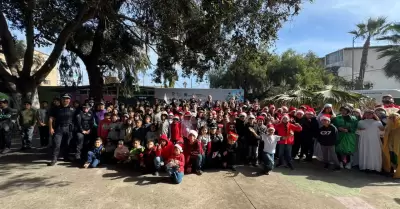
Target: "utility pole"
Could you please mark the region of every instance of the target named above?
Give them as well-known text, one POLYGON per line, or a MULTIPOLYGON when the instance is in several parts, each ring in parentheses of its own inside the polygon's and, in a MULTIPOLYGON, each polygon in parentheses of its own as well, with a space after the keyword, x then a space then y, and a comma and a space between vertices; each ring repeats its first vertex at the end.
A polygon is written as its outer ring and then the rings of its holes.
POLYGON ((187 86, 187 82, 185 80, 183 83, 184 88, 188 87, 187 86))
POLYGON ((193 88, 192 83, 192 77, 190 77, 191 84, 191 88, 193 88))
POLYGON ((356 37, 353 37, 352 48, 352 86, 353 90, 355 89, 355 85, 354 74, 355 69, 353 68, 355 67, 354 64, 355 61, 354 56, 355 52, 354 54, 355 46, 355 41, 356 37))

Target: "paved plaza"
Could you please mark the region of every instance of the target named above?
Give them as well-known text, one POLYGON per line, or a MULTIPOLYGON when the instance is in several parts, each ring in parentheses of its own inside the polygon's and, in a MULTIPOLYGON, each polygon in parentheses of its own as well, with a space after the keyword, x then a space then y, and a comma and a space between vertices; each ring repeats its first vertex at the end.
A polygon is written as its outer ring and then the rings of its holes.
POLYGON ((356 170, 343 170, 338 172, 322 170, 322 165, 317 161, 310 163, 296 163, 296 170, 292 171, 286 168, 278 168, 268 176, 255 176, 256 168, 247 166, 239 166, 237 173, 226 170, 205 172, 202 176, 192 175, 186 175, 181 185, 169 184, 165 176, 155 177, 151 175, 144 175, 114 166, 104 166, 100 168, 84 170, 71 163, 61 162, 55 167, 46 167, 46 150, 33 149, 26 153, 14 152, 4 156, 0 156, 0 204, 2 209, 57 208, 65 209, 70 208, 135 208, 139 209, 164 208, 219 208, 236 209, 266 208, 287 209, 300 208, 315 209, 330 208, 357 209, 400 208, 400 182, 381 175, 363 173, 356 170))

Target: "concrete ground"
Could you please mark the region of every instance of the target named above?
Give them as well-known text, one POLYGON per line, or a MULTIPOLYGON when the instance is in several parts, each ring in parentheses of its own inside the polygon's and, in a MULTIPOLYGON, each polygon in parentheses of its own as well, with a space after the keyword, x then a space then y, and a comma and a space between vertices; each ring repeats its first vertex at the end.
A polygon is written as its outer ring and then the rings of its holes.
POLYGON ((202 176, 192 175, 185 175, 181 185, 169 184, 165 176, 159 177, 148 175, 143 175, 124 169, 119 169, 115 166, 110 166, 86 170, 69 163, 59 162, 57 166, 51 167, 46 167, 46 155, 44 150, 33 149, 25 153, 17 151, 0 157, 0 209, 59 208, 65 209, 70 208, 143 208, 147 209, 156 208, 183 208, 188 209, 193 208, 262 209, 266 208, 281 209, 305 208, 326 209, 330 208, 347 209, 400 208, 400 182, 380 175, 363 173, 356 170, 344 170, 337 172, 323 170, 320 162, 306 163, 296 163, 296 170, 292 171, 286 168, 278 168, 268 176, 257 176, 253 173, 259 170, 255 168, 246 166, 239 167, 237 173, 225 170, 205 172, 202 176))

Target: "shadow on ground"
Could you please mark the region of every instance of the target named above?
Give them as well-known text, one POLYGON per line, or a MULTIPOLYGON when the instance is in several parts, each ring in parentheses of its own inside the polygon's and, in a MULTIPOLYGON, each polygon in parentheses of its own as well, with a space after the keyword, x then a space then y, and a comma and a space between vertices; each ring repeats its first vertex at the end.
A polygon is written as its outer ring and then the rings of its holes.
POLYGON ((394 201, 398 204, 400 205, 400 198, 394 198, 394 201))

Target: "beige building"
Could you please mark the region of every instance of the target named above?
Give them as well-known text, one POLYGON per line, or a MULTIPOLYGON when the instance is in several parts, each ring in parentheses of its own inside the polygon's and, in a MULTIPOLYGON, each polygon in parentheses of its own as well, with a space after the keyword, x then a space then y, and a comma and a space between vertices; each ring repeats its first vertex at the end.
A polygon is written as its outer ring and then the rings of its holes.
MULTIPOLYGON (((59 74, 57 66, 52 70, 41 84, 41 86, 58 86, 59 84, 59 74)), ((35 63, 41 64, 45 62, 48 56, 48 55, 38 51, 34 51, 34 55, 35 63)), ((31 75, 32 75, 38 70, 40 66, 34 64, 32 68, 31 75)), ((1 61, 5 61, 5 58, 3 54, 1 52, 0 55, 0 59, 1 61)))
MULTIPOLYGON (((352 78, 352 67, 354 67, 354 80, 359 76, 361 56, 362 56, 362 47, 356 47, 354 48, 345 48, 329 54, 324 57, 324 66, 328 68, 329 67, 339 67, 338 71, 338 75, 350 81, 352 78), (353 49, 354 51, 354 61, 353 58, 353 49)), ((387 58, 378 59, 379 52, 376 51, 381 47, 377 46, 371 46, 368 53, 367 64, 364 80, 366 82, 370 82, 374 85, 372 89, 400 89, 400 82, 394 78, 388 78, 385 74, 383 68, 388 60, 387 58)))

